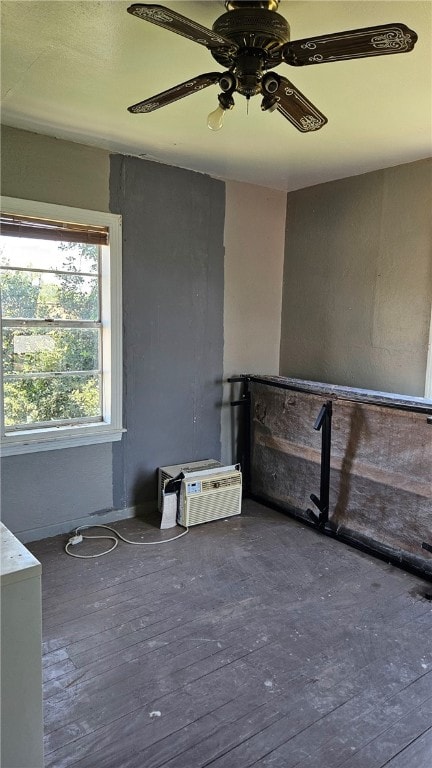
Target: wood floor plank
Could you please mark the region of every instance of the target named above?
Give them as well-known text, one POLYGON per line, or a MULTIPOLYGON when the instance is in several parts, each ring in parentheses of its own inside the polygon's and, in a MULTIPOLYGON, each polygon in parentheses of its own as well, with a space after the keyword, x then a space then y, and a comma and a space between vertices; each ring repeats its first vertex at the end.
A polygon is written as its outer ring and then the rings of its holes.
POLYGON ((144 664, 148 662, 151 666, 166 663, 168 658, 181 656, 185 654, 196 660, 201 653, 205 657, 234 645, 241 627, 234 629, 223 636, 219 632, 218 637, 203 637, 201 633, 194 633, 190 627, 176 627, 176 631, 163 633, 164 640, 152 638, 133 643, 124 650, 116 652, 104 657, 99 661, 93 661, 87 664, 79 664, 74 656, 70 657, 74 665, 72 672, 66 671, 61 677, 57 676, 56 681, 64 688, 70 687, 70 678, 79 669, 81 683, 91 680, 101 675, 106 676, 108 670, 141 659, 144 664))
POLYGON ((181 687, 237 660, 245 657, 249 652, 248 648, 238 644, 215 652, 210 649, 194 651, 185 654, 173 655, 160 667, 154 664, 144 665, 141 660, 131 662, 128 666, 122 665, 98 680, 92 680, 82 685, 78 683, 74 689, 48 700, 45 705, 45 720, 47 733, 71 722, 81 717, 103 717, 107 723, 117 716, 120 708, 126 705, 126 711, 130 711, 128 700, 134 693, 138 695, 143 689, 152 699, 168 691, 174 692, 181 687))
POLYGON ((432 760, 432 727, 415 739, 394 757, 384 764, 381 768, 405 768, 409 766, 413 768, 430 768, 432 760))
MULTIPOLYGON (((173 752, 169 750, 174 748, 175 760, 178 765, 189 765, 189 756, 184 764, 180 753, 182 741, 180 734, 184 731, 187 740, 189 731, 196 734, 204 732, 208 723, 212 723, 213 729, 220 726, 220 720, 215 717, 220 709, 212 710, 206 717, 206 707, 201 705, 202 716, 198 719, 193 709, 175 712, 163 720, 163 716, 157 719, 157 728, 148 729, 148 734, 141 731, 138 739, 118 742, 113 751, 111 739, 110 744, 103 749, 86 757, 73 765, 77 768, 90 768, 93 759, 97 759, 98 768, 112 768, 119 764, 135 768, 153 763, 160 764, 160 760, 166 762, 166 757, 170 758, 173 752), (146 748, 143 753, 142 747, 146 748)), ((281 716, 269 708, 263 707, 250 711, 252 706, 249 702, 247 715, 239 723, 239 730, 244 724, 249 731, 255 727, 262 728, 264 723, 270 723, 275 721, 281 716)), ((226 706, 229 712, 237 711, 237 705, 231 700, 226 706)))
MULTIPOLYGON (((63 552, 65 537, 56 537, 29 546, 43 565, 45 739, 46 765, 55 768, 216 768, 288 768, 295 765, 304 768, 381 768, 403 768, 398 756, 427 755, 432 702, 431 603, 424 596, 429 586, 420 579, 320 535, 278 513, 249 501, 245 502, 243 516, 196 527, 188 536, 159 548, 118 546, 112 555, 87 561, 69 559, 63 552)), ((117 523, 127 537, 161 537, 164 533, 136 519, 117 523)))
POLYGON ((246 693, 214 711, 207 717, 200 718, 181 730, 177 730, 165 738, 156 742, 143 750, 138 747, 137 751, 124 762, 124 768, 139 768, 144 765, 148 768, 158 768, 163 765, 167 768, 195 765, 202 754, 202 742, 206 740, 207 746, 205 751, 207 760, 210 754, 208 746, 210 739, 222 740, 221 734, 226 743, 229 732, 236 743, 247 738, 258 730, 279 719, 281 715, 275 704, 264 699, 262 695, 251 696, 253 689, 253 685, 246 693))
MULTIPOLYGON (((402 718, 385 732, 348 758, 343 764, 343 768, 379 768, 392 763, 393 759, 402 754, 409 745, 431 728, 432 720, 432 705, 420 707, 415 713, 402 718)), ((401 763, 408 768, 418 768, 417 764, 401 763)))
MULTIPOLYGON (((130 724, 138 719, 151 728, 145 733, 150 740, 147 744, 153 743, 155 729, 158 740, 160 736, 161 722, 150 723, 149 712, 160 711, 163 715, 162 737, 171 730, 178 730, 179 724, 184 721, 179 719, 182 712, 188 706, 188 722, 193 722, 198 712, 201 718, 207 711, 212 712, 220 705, 237 697, 239 690, 246 688, 248 707, 254 709, 258 703, 251 697, 255 687, 250 685, 249 671, 242 662, 234 662, 228 671, 224 668, 220 668, 189 683, 165 693, 147 688, 138 692, 135 709, 120 718, 121 711, 117 709, 117 717, 112 718, 108 726, 103 725, 104 720, 99 721, 99 727, 93 729, 88 739, 80 739, 79 752, 81 758, 87 760, 90 753, 93 757, 97 749, 98 761, 102 761, 105 749, 110 760, 113 752, 113 733, 118 733, 118 739, 123 746, 122 734, 136 731, 130 724), (173 716, 170 722, 170 712, 173 716)), ((61 749, 48 757, 56 767, 59 760, 64 760, 66 765, 68 761, 77 759, 77 752, 72 745, 65 749, 61 749)), ((137 728, 137 736, 142 749, 146 744, 142 730, 137 728)), ((84 718, 85 726, 89 722, 88 718, 84 718)), ((52 735, 56 739, 57 731, 52 735)), ((131 738, 131 744, 136 743, 131 738)))
MULTIPOLYGON (((432 672, 418 679, 396 694, 381 700, 377 694, 375 707, 366 697, 358 696, 351 699, 328 716, 288 741, 256 763, 257 768, 270 768, 275 765, 298 766, 298 768, 334 768, 342 764, 369 743, 380 738, 386 738, 385 733, 405 715, 415 720, 420 707, 425 711, 430 711, 431 699, 432 672)), ((375 746, 375 756, 378 751, 375 746)))

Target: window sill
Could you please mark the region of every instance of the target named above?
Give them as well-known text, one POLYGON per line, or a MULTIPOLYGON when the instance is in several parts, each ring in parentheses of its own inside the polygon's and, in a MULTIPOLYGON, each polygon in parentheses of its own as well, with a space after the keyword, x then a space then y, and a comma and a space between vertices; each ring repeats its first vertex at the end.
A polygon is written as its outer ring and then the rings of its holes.
POLYGON ((122 428, 115 428, 110 425, 97 426, 93 425, 86 427, 62 427, 43 431, 31 431, 7 436, 2 439, 0 447, 0 457, 37 452, 71 448, 102 443, 120 441, 123 434, 126 430, 122 428))

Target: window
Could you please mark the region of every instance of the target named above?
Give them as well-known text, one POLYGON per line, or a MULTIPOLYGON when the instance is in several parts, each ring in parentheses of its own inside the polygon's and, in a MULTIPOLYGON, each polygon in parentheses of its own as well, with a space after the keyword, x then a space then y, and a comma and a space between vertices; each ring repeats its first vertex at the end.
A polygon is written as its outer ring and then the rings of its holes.
POLYGON ((121 216, 9 198, 1 198, 0 264, 2 368, 1 373, 1 453, 5 455, 117 440, 122 436, 121 396, 121 216))

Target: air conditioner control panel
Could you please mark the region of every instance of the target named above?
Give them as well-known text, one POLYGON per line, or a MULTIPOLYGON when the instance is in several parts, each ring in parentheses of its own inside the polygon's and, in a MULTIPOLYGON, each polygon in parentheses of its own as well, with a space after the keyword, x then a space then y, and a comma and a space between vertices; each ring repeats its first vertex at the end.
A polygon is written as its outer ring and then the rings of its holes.
POLYGON ((189 496, 189 494, 201 493, 202 487, 202 485, 200 481, 195 481, 191 482, 187 482, 186 485, 186 492, 189 496))

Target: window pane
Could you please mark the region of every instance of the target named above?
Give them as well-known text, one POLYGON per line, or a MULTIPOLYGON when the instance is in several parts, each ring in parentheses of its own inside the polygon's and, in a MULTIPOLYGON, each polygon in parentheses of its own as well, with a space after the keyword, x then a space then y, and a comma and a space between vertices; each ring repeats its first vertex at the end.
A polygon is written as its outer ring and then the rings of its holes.
POLYGON ((0 236, 1 253, 0 264, 33 269, 55 270, 90 273, 98 274, 99 252, 99 246, 64 242, 54 242, 46 240, 29 238, 0 236))
POLYGON ((57 275, 53 273, 28 272, 0 269, 0 279, 2 314, 4 318, 86 320, 97 321, 99 317, 99 301, 98 278, 79 275, 65 274, 57 275))
POLYGON ((22 328, 6 328, 3 332, 3 370, 5 375, 22 374, 29 374, 50 372, 99 370, 99 344, 100 332, 98 328, 86 329, 51 328, 47 329, 37 328, 26 329, 22 328))
POLYGON ((101 389, 100 376, 88 375, 81 376, 53 377, 20 380, 15 382, 8 381, 4 383, 4 398, 5 426, 9 427, 19 424, 32 424, 36 422, 50 422, 76 418, 97 417, 101 415, 100 396, 101 389))

